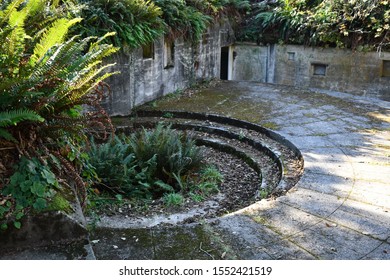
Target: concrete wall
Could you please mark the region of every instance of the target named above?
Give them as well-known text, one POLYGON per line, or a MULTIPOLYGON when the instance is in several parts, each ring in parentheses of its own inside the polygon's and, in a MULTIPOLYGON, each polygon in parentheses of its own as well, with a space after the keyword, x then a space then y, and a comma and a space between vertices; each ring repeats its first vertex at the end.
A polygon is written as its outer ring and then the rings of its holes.
POLYGON ((234 46, 236 57, 234 63, 232 76, 234 80, 251 80, 286 85, 297 86, 307 88, 315 88, 345 92, 361 95, 369 95, 378 97, 386 100, 390 100, 390 78, 387 73, 390 63, 390 53, 365 52, 354 52, 350 50, 335 49, 329 48, 315 48, 292 45, 255 46, 250 44, 244 45, 243 44, 234 46))
POLYGON ((168 40, 161 38, 154 43, 154 53, 153 58, 143 58, 143 53, 142 48, 137 49, 129 54, 120 53, 111 59, 118 64, 110 69, 112 71, 120 71, 121 75, 115 75, 107 80, 113 94, 104 100, 103 105, 110 115, 128 115, 131 111, 133 107, 139 105, 180 89, 187 87, 198 79, 207 79, 219 77, 220 73, 220 65, 221 47, 232 45, 235 39, 233 31, 228 21, 226 21, 218 23, 208 29, 201 40, 196 45, 179 38, 174 41, 174 53, 172 63, 167 66, 167 44, 168 40))
POLYGON ((232 47, 233 51, 233 67, 231 80, 242 80, 253 81, 266 82, 267 78, 268 48, 266 47, 260 47, 256 45, 248 44, 240 45, 242 44, 237 44, 232 47))

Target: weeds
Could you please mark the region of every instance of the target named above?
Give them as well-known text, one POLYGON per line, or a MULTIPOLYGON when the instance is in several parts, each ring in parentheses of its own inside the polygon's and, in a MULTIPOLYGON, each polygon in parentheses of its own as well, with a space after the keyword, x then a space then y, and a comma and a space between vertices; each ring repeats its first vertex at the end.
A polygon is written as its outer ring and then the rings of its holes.
POLYGON ((166 193, 168 194, 164 194, 163 199, 164 204, 168 207, 180 206, 181 205, 184 203, 184 199, 183 195, 182 195, 178 193, 166 193))

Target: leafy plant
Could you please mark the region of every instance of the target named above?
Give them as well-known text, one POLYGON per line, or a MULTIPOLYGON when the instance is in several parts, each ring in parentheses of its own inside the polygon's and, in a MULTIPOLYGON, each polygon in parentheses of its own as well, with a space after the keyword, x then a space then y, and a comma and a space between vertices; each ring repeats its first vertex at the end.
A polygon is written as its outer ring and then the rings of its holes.
POLYGON ((15 126, 20 122, 24 121, 39 122, 43 122, 44 120, 42 117, 35 112, 31 110, 25 109, 17 109, 15 110, 0 112, 0 138, 4 138, 5 140, 10 141, 17 142, 17 141, 10 132, 8 132, 5 128, 13 126, 15 126))
POLYGON ((112 75, 107 69, 111 65, 103 65, 103 60, 118 50, 114 46, 101 43, 111 34, 98 38, 94 37, 82 38, 78 36, 68 37, 69 30, 80 22, 82 18, 72 18, 65 12, 66 8, 63 4, 71 1, 27 0, 0 1, 0 76, 0 143, 9 153, 2 151, 2 158, 13 158, 6 165, 9 170, 13 161, 19 166, 14 173, 1 181, 0 189, 4 195, 0 198, 3 206, 8 204, 7 217, 14 217, 17 221, 22 212, 32 206, 36 211, 47 207, 46 199, 50 198, 48 188, 55 188, 60 180, 62 185, 68 187, 74 183, 83 202, 85 198, 85 183, 80 175, 82 168, 77 165, 85 163, 82 153, 75 155, 88 134, 104 135, 111 127, 110 119, 98 103, 109 90, 102 80, 112 75), (45 19, 39 23, 35 22, 36 18, 45 19), (32 170, 38 172, 38 177, 34 177, 32 170), (88 112, 84 112, 83 106, 88 106, 88 112), (80 155, 81 159, 75 159, 80 155))
POLYGON ((154 174, 156 166, 155 157, 153 156, 144 162, 139 162, 134 154, 131 150, 130 144, 126 143, 116 136, 114 139, 106 143, 98 145, 92 140, 88 154, 89 158, 89 162, 93 167, 97 175, 98 179, 96 186, 118 194, 123 194, 129 197, 141 199, 151 198, 153 192, 152 187, 154 184, 154 174))
POLYGON ((390 1, 346 0, 328 0, 320 1, 314 0, 310 1, 294 0, 280 0, 275 3, 261 2, 252 4, 252 12, 241 35, 241 39, 254 39, 260 42, 266 43, 281 40, 288 43, 294 43, 327 46, 346 47, 354 49, 360 49, 376 47, 380 49, 389 47, 390 41, 389 35, 390 25, 390 1))
POLYGON ((163 197, 164 204, 168 207, 180 206, 181 205, 184 203, 184 199, 183 195, 182 195, 178 193, 165 193, 163 197))
POLYGON ((169 33, 170 37, 175 38, 181 36, 193 41, 199 40, 204 32, 207 28, 212 19, 208 14, 203 13, 195 7, 191 6, 184 0, 178 0, 174 1, 168 0, 154 0, 155 4, 160 7, 163 13, 162 17, 169 28, 169 33))
MULTIPOLYGON (((167 127, 162 124, 158 124, 155 129, 151 130, 143 129, 130 137, 129 143, 137 159, 142 162, 147 162, 151 157, 156 157, 156 170, 155 177, 169 184, 173 184, 175 181, 175 177, 190 173, 201 166, 202 156, 201 150, 196 146, 195 142, 187 133, 175 131, 169 126, 167 127)), ((174 189, 180 189, 180 186, 174 185, 174 189)))
POLYGON ((84 7, 81 12, 81 17, 85 18, 82 26, 81 24, 77 30, 84 36, 101 36, 108 32, 114 32, 118 35, 108 38, 115 46, 128 48, 133 48, 148 44, 164 34, 166 29, 166 25, 160 17, 162 13, 159 7, 155 5, 152 1, 144 0, 120 0, 116 1, 102 0, 78 0, 84 7))
POLYGON ((215 166, 210 165, 203 168, 200 172, 200 176, 193 181, 192 183, 191 192, 198 195, 203 198, 208 196, 213 193, 215 193, 219 191, 219 186, 223 181, 223 176, 215 166))
POLYGON ((22 157, 15 169, 15 173, 11 177, 9 183, 1 190, 1 194, 4 198, 9 196, 13 198, 13 202, 9 201, 5 202, 5 206, 0 204, 0 220, 3 224, 2 228, 6 228, 7 222, 13 219, 15 227, 20 228, 20 220, 29 210, 42 211, 47 207, 48 201, 56 194, 55 189, 59 189, 59 183, 55 175, 48 166, 40 162, 37 158, 27 159, 26 157, 22 157))

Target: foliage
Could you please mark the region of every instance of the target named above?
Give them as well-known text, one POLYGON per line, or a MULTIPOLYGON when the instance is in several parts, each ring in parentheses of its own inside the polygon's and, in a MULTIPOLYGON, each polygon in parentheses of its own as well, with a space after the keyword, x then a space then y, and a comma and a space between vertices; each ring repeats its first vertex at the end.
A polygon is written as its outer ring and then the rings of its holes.
POLYGON ((163 197, 164 204, 168 207, 179 206, 183 204, 184 203, 184 199, 183 195, 182 195, 178 193, 165 193, 163 197))
POLYGON ((155 4, 160 7, 163 13, 162 17, 168 26, 169 28, 169 35, 173 38, 183 36, 188 39, 193 40, 199 40, 211 21, 211 17, 201 12, 197 9, 191 6, 187 5, 186 0, 178 0, 174 1, 168 0, 154 0, 155 4))
POLYGON ((44 120, 42 117, 35 112, 31 110, 25 109, 15 109, 17 110, 6 111, 0 112, 0 137, 4 138, 5 140, 10 141, 17 142, 17 140, 13 137, 11 133, 6 130, 5 128, 12 126, 16 126, 19 122, 26 121, 39 122, 43 122, 44 120))
POLYGON ((153 190, 151 189, 154 182, 154 173, 156 165, 154 156, 144 162, 139 162, 135 157, 131 150, 130 144, 126 143, 116 136, 114 139, 106 143, 98 145, 92 140, 89 152, 89 162, 93 167, 99 179, 96 185, 102 189, 107 189, 118 194, 123 194, 129 197, 133 197, 143 199, 151 198, 153 190))
POLYGON ((265 2, 253 4, 253 8, 251 16, 248 20, 246 25, 245 32, 241 35, 241 39, 248 39, 266 42, 276 42, 279 40, 289 43, 309 44, 314 45, 345 47, 354 49, 359 48, 361 49, 371 47, 385 48, 389 46, 390 40, 389 36, 390 24, 390 2, 383 0, 376 0, 372 1, 364 0, 327 0, 321 1, 313 0, 309 1, 303 0, 279 0, 276 4, 265 2))
POLYGON ((181 36, 186 37, 184 38, 195 41, 199 40, 211 22, 215 19, 217 19, 223 15, 228 16, 232 15, 236 16, 236 21, 240 11, 245 10, 249 8, 249 1, 243 0, 205 0, 201 1, 197 0, 154 0, 157 6, 159 6, 163 12, 162 17, 168 26, 169 30, 168 34, 172 39, 181 36))
MULTIPOLYGON (((61 1, 38 0, 10 0, 0 2, 0 80, 0 144, 17 152, 14 162, 21 158, 19 165, 14 174, 0 182, 0 190, 8 190, 4 203, 28 208, 29 204, 23 200, 15 182, 32 181, 32 175, 27 171, 34 169, 42 175, 55 174, 54 178, 66 185, 73 181, 84 201, 85 197, 85 183, 79 175, 84 158, 78 160, 74 154, 80 151, 80 146, 88 134, 92 133, 101 135, 111 128, 110 120, 98 103, 108 90, 103 80, 113 74, 108 71, 109 65, 104 65, 102 60, 118 50, 114 46, 101 43, 107 36, 100 38, 90 37, 81 39, 78 35, 68 38, 69 29, 80 22, 81 18, 71 18, 65 11, 61 1), (35 16, 48 19, 39 24, 35 22, 35 16), (89 105, 89 112, 83 113, 84 105, 89 105), (40 168, 37 161, 45 167, 40 168), (31 167, 34 163, 36 167, 31 167)), ((43 177, 30 187, 31 194, 40 196, 34 201, 30 196, 27 200, 37 211, 47 206, 43 201, 47 196, 46 187, 54 187, 54 183, 42 184, 48 178, 43 177)), ((20 209, 14 207, 9 211, 16 211, 14 217, 20 209)), ((24 185, 22 192, 28 190, 28 185, 24 185)))
POLYGON ((42 211, 47 207, 49 198, 50 199, 55 195, 55 189, 59 189, 59 183, 55 175, 48 166, 40 162, 37 158, 27 159, 26 157, 22 157, 15 168, 15 172, 11 177, 9 182, 1 191, 1 195, 6 198, 12 196, 13 202, 5 199, 0 207, 0 220, 3 224, 2 226, 4 229, 10 220, 13 220, 15 227, 20 228, 20 220, 26 213, 32 209, 36 211, 42 211))
MULTIPOLYGON (((196 145, 194 140, 185 132, 178 132, 161 124, 158 124, 155 129, 151 130, 144 129, 132 135, 129 141, 136 158, 142 162, 146 162, 153 157, 156 156, 156 166, 155 177, 171 185, 176 180, 175 175, 179 177, 184 174, 190 174, 192 170, 196 170, 201 166, 202 156, 201 151, 196 145)), ((180 189, 180 185, 175 185, 174 189, 180 189)))
POLYGON ((249 7, 249 1, 245 0, 132 0, 120 0, 116 1, 104 0, 76 0, 81 5, 67 5, 72 7, 68 10, 84 19, 83 23, 75 30, 85 36, 101 36, 108 32, 116 32, 117 36, 109 37, 110 42, 119 47, 123 47, 127 50, 149 44, 166 33, 172 39, 182 36, 189 40, 199 40, 202 35, 214 18, 218 18, 224 16, 234 15, 238 20, 240 14, 239 11, 246 11, 249 7))
MULTIPOLYGON (((91 38, 80 39, 76 36, 68 40, 64 40, 70 27, 80 21, 80 19, 73 19, 59 18, 52 23, 43 30, 37 30, 35 34, 27 34, 23 27, 31 21, 34 14, 29 6, 30 3, 41 3, 41 0, 29 0, 25 6, 18 9, 22 1, 16 1, 19 5, 12 6, 0 13, 0 19, 3 24, 0 33, 0 40, 5 43, 0 46, 0 77, 2 81, 0 88, 0 115, 3 119, 0 125, 3 127, 13 123, 12 129, 6 130, 12 135, 38 133, 36 126, 27 126, 22 122, 27 121, 44 122, 40 125, 39 134, 56 137, 62 134, 65 128, 75 135, 80 135, 88 125, 88 115, 81 116, 81 108, 76 106, 84 104, 96 105, 96 101, 100 99, 103 89, 101 82, 113 73, 102 73, 110 65, 102 66, 102 60, 117 50, 109 45, 100 44, 102 38, 98 40, 91 38), (13 122, 9 119, 13 116, 13 122), (16 23, 14 17, 18 18, 16 23)), ((97 115, 90 113, 91 117, 97 115)))
POLYGON ((83 25, 79 25, 78 32, 85 36, 100 36, 108 32, 116 32, 117 35, 109 38, 114 45, 119 47, 132 48, 138 47, 152 42, 160 36, 164 34, 166 27, 164 22, 160 17, 162 13, 159 7, 155 5, 152 1, 144 0, 120 0, 116 1, 102 0, 79 0, 80 4, 85 4, 80 16, 84 19, 83 25))
POLYGON ((122 135, 102 144, 97 144, 92 139, 89 152, 90 163, 94 168, 99 179, 95 185, 99 192, 106 191, 134 200, 148 200, 162 197, 167 205, 179 205, 177 197, 188 194, 192 197, 202 199, 219 190, 218 186, 224 178, 215 167, 209 166, 201 169, 202 154, 199 148, 195 146, 195 142, 185 133, 176 131, 159 123, 155 129, 151 130, 144 129, 129 136, 122 135))
POLYGON ((207 197, 211 194, 219 192, 219 186, 223 181, 223 176, 216 167, 210 165, 202 168, 198 177, 194 177, 190 185, 190 190, 191 196, 197 200, 202 200, 207 197))

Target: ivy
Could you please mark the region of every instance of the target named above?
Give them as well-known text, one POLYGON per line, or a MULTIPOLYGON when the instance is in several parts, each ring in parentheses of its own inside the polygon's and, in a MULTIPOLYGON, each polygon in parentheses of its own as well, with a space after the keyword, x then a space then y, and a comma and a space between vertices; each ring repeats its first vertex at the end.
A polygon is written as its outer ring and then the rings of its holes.
POLYGON ((10 177, 9 182, 1 191, 1 196, 7 198, 6 202, 2 205, 0 205, 0 221, 2 221, 2 228, 6 230, 8 221, 13 221, 13 223, 16 228, 20 228, 21 226, 20 220, 30 211, 40 212, 46 209, 49 201, 55 194, 55 190, 59 188, 59 183, 55 175, 51 170, 49 166, 44 164, 37 159, 39 158, 30 158, 22 157, 17 165, 16 165, 14 174, 10 177))

